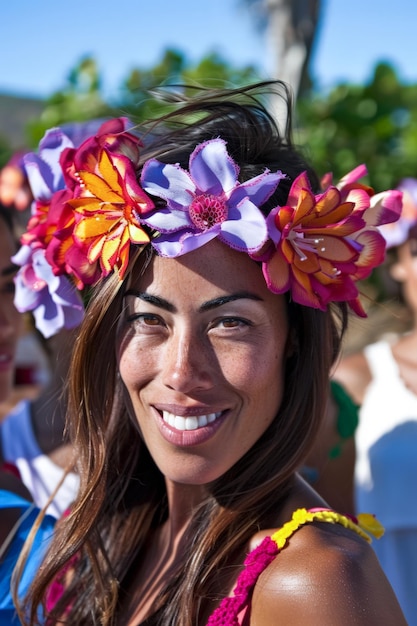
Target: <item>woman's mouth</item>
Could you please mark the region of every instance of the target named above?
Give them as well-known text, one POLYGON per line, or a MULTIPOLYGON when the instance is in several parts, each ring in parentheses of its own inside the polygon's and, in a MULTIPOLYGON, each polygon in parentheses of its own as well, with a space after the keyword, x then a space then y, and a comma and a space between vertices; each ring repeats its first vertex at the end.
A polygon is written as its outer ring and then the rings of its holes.
POLYGON ((176 415, 167 411, 162 411, 162 419, 170 426, 179 431, 192 431, 204 427, 213 422, 219 417, 221 416, 222 412, 212 413, 203 415, 182 417, 184 416, 176 415))
MULTIPOLYGON (((164 408, 158 407, 157 411, 158 417, 156 424, 160 432, 164 439, 175 446, 184 447, 199 445, 209 441, 217 432, 230 414, 230 410, 224 410, 216 412, 205 412, 202 407, 194 413, 192 409, 188 408, 188 414, 186 409, 179 410, 174 407, 164 408)), ((204 410, 209 411, 208 407, 204 410)))

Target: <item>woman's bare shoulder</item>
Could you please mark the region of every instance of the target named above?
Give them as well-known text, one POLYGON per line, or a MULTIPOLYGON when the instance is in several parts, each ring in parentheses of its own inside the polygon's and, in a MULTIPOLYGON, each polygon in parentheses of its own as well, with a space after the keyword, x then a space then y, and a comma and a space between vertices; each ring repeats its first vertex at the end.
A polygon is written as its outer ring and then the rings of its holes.
POLYGON ((292 536, 287 545, 277 556, 270 566, 261 575, 255 587, 252 604, 250 624, 254 626, 270 626, 278 621, 286 626, 316 623, 325 626, 340 624, 375 626, 381 625, 407 626, 394 594, 376 559, 374 552, 367 542, 355 533, 341 526, 320 522, 316 522, 303 527, 292 536))

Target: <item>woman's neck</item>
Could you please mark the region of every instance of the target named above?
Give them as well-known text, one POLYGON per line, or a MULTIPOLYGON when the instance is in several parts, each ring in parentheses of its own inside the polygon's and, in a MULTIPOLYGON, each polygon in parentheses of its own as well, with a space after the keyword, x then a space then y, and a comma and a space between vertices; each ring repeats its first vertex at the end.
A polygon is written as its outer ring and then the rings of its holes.
POLYGON ((190 520, 194 511, 204 499, 206 495, 206 490, 204 486, 196 485, 187 485, 175 483, 166 478, 166 486, 168 502, 168 508, 169 512, 167 524, 170 530, 171 539, 174 540, 177 535, 182 536, 182 535, 190 520))
POLYGON ((121 615, 118 623, 133 626, 144 623, 155 611, 160 600, 161 594, 178 571, 178 567, 183 563, 188 549, 186 532, 194 509, 200 504, 204 497, 205 491, 203 487, 188 485, 179 485, 166 480, 169 508, 169 514, 165 522, 152 532, 150 539, 147 543, 139 561, 133 567, 130 580, 127 586, 128 592, 126 606, 121 615))

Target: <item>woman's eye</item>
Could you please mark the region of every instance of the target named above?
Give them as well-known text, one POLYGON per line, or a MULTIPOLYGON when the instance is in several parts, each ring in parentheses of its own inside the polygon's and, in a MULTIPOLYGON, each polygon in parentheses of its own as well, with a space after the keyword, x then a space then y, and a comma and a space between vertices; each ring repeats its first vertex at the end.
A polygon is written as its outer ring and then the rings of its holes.
POLYGON ((227 329, 240 328, 246 327, 251 325, 249 321, 241 318, 229 317, 231 318, 223 318, 215 322, 213 325, 215 327, 227 329))
POLYGON ((138 313, 134 314, 128 315, 127 320, 129 322, 133 322, 138 325, 153 327, 162 324, 162 320, 158 316, 150 314, 143 314, 138 313))
POLYGON ((231 328, 239 326, 241 324, 240 320, 232 319, 226 319, 221 322, 221 325, 225 327, 226 328, 231 328))

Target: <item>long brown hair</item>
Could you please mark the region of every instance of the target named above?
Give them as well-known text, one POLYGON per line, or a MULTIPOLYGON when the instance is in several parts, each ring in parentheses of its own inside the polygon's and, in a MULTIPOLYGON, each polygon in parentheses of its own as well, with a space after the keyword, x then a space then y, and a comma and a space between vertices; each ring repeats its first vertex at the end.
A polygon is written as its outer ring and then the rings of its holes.
MULTIPOLYGON (((129 414, 117 368, 115 347, 125 285, 149 262, 148 248, 135 250, 124 283, 113 275, 97 288, 90 302, 76 343, 69 380, 68 428, 76 450, 81 484, 79 494, 67 519, 59 521, 54 539, 21 613, 21 620, 28 614, 30 624, 37 624, 36 610, 46 597, 48 588, 71 558, 75 558, 64 594, 53 611, 54 616, 66 615, 67 623, 80 625, 117 624, 131 574, 155 528, 168 516, 164 478, 154 463, 129 414)), ((208 497, 194 512, 188 531, 189 548, 174 577, 161 595, 155 615, 146 624, 195 626, 207 617, 212 602, 219 599, 218 572, 237 565, 244 547, 258 529, 266 527, 288 491, 291 480, 312 445, 324 412, 330 368, 339 350, 341 337, 346 321, 346 308, 343 303, 325 312, 298 305, 288 299, 291 351, 286 364, 284 397, 276 419, 248 452, 225 474, 207 487, 208 497)), ((313 187, 318 188, 317 176, 292 143, 290 102, 287 128, 282 134, 263 103, 264 91, 273 89, 270 82, 234 91, 197 93, 191 100, 171 93, 179 108, 148 128, 142 160, 151 156, 187 167, 189 155, 198 143, 220 136, 227 141, 228 151, 239 166, 242 181, 265 171, 281 169, 288 175, 262 209, 266 214, 276 205, 285 203, 291 183, 301 171, 307 170, 313 187)), ((290 99, 284 85, 275 83, 285 98, 290 99)))

